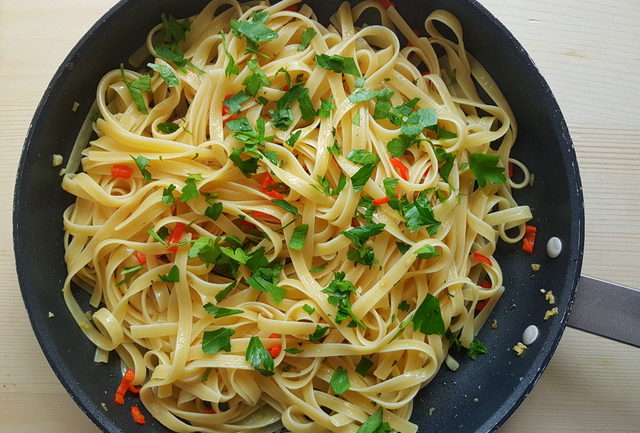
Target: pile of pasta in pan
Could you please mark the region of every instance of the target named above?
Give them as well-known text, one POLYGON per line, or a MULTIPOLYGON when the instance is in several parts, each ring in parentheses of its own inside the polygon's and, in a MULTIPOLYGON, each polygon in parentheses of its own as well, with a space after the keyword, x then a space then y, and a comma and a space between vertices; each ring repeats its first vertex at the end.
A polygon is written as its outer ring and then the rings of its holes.
POLYGON ((108 72, 98 84, 95 111, 90 113, 63 178, 63 188, 77 198, 64 214, 67 277, 63 291, 68 307, 84 333, 97 347, 96 362, 105 362, 113 350, 132 373, 143 405, 162 424, 175 432, 273 432, 283 427, 293 432, 417 432, 410 420, 413 397, 435 376, 454 345, 458 356, 478 357, 487 349, 476 336, 504 289, 501 268, 493 256, 497 241, 519 242, 532 212, 514 201, 511 190, 528 184, 527 167, 508 156, 516 138, 516 122, 506 101, 485 69, 465 51, 461 26, 453 15, 441 9, 430 14, 421 29, 411 29, 390 2, 365 1, 353 7, 344 2, 325 26, 317 21, 313 9, 294 0, 273 4, 214 0, 194 17, 177 19, 167 14, 149 33, 143 52, 144 63, 108 72), (88 291, 94 311, 88 314, 81 308, 71 283, 88 291), (522 184, 513 183, 504 167, 515 163, 525 175, 522 184), (364 12, 381 24, 363 23, 364 12), (479 97, 477 87, 493 102, 487 104, 479 97), (444 37, 441 28, 456 36, 451 40, 444 37))

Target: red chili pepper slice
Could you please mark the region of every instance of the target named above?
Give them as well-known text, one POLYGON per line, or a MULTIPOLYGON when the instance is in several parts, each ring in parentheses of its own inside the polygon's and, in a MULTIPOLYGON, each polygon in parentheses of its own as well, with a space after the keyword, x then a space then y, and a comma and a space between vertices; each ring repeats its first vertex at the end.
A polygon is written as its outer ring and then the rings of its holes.
POLYGON ((136 423, 141 424, 145 424, 146 420, 144 416, 140 411, 140 409, 136 406, 132 406, 131 409, 131 413, 133 418, 136 423))
POLYGON ((275 333, 273 333, 269 335, 268 338, 280 338, 281 336, 282 335, 275 333))
POLYGON ((140 391, 141 387, 136 387, 132 385, 129 385, 128 390, 129 391, 135 394, 138 394, 140 391))
MULTIPOLYGON (((177 222, 175 226, 169 237, 166 241, 168 245, 175 244, 179 243, 182 237, 183 231, 187 224, 181 222, 177 222)), ((178 246, 168 247, 168 251, 177 252, 178 246)))
POLYGON ((492 287, 491 282, 487 280, 484 280, 477 284, 481 287, 486 288, 490 288, 492 287))
POLYGON ((510 162, 508 164, 508 177, 511 178, 513 177, 514 163, 510 162))
POLYGON ((490 259, 486 256, 479 253, 473 253, 473 257, 475 260, 484 262, 490 266, 492 266, 492 263, 490 259))
POLYGON ((259 211, 252 211, 251 215, 255 218, 257 219, 266 220, 272 222, 280 222, 280 220, 276 217, 267 213, 266 213, 259 211))
POLYGON ((526 225, 525 232, 525 236, 523 237, 522 250, 530 254, 533 254, 537 232, 537 227, 532 225, 526 225))
POLYGON ((407 180, 409 179, 409 170, 399 159, 395 158, 390 158, 390 161, 393 166, 397 169, 399 174, 402 179, 407 180))
POLYGON ((207 410, 206 410, 201 413, 205 414, 214 414, 217 412, 212 408, 207 410))
POLYGON ((134 254, 135 257, 139 263, 140 264, 145 264, 147 261, 146 256, 144 253, 137 251, 135 251, 134 254))
POLYGON ((284 197, 283 195, 273 189, 275 182, 271 176, 268 171, 264 173, 261 181, 260 186, 262 192, 276 199, 283 199, 284 197))
POLYGON ((111 176, 114 178, 120 178, 129 179, 132 175, 134 170, 130 167, 125 165, 116 164, 111 167, 111 176))
POLYGON ((281 352, 282 348, 281 344, 275 344, 267 349, 267 350, 272 357, 274 359, 278 357, 281 352))
POLYGON ((475 309, 476 311, 480 311, 485 307, 489 300, 490 299, 485 299, 483 300, 479 300, 476 304, 475 309))
POLYGON ((132 384, 135 376, 135 372, 129 369, 125 373, 117 389, 114 400, 118 404, 124 404, 124 397, 129 388, 132 384))
POLYGON ((388 197, 384 197, 382 198, 376 199, 372 201, 372 204, 375 206, 379 206, 385 204, 386 204, 389 202, 389 198, 388 197))
POLYGON ((387 9, 392 6, 395 7, 396 5, 395 3, 389 0, 377 0, 378 3, 382 5, 385 9, 387 9))
POLYGON ((283 9, 283 11, 286 11, 297 12, 297 10, 298 10, 296 5, 292 5, 288 7, 283 9))

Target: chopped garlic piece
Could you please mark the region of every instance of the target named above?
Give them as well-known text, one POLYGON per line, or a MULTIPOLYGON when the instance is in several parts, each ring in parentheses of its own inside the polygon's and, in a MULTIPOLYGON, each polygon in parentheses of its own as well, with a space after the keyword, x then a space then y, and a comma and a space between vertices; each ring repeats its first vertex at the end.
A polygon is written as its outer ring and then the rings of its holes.
POLYGON ((103 402, 101 402, 101 407, 102 405, 103 410, 108 411, 108 409, 105 403, 103 402))
POLYGON ((516 354, 517 356, 521 356, 527 348, 528 347, 521 342, 518 342, 512 349, 516 354))
POLYGON ((540 292, 544 294, 545 292, 546 294, 546 290, 544 289, 540 289, 540 292))
POLYGON ((55 167, 59 166, 63 163, 63 159, 62 155, 58 154, 53 154, 52 157, 52 166, 55 167))
POLYGON ((554 308, 545 312, 544 320, 547 320, 552 317, 558 315, 559 312, 557 307, 554 307, 554 308))
POLYGON ((498 327, 498 323, 497 319, 494 319, 491 324, 491 328, 493 329, 497 329, 498 327))
POLYGON ((473 401, 477 403, 478 401, 479 403, 479 399, 478 398, 474 398, 473 401))
POLYGON ((432 416, 436 409, 435 407, 431 407, 428 412, 430 417, 431 416, 432 416))
POLYGON ((48 318, 52 318, 55 317, 55 314, 49 311, 48 314, 48 318))
POLYGON ((545 298, 551 305, 555 304, 555 297, 552 291, 548 291, 545 296, 545 298))
POLYGON ((72 107, 72 111, 75 112, 76 112, 80 104, 76 101, 75 100, 72 107))
POLYGON ((448 368, 452 371, 457 371, 459 368, 459 364, 457 360, 450 355, 447 355, 445 362, 448 368))
POLYGON ((530 266, 532 271, 536 272, 540 270, 541 266, 540 264, 532 263, 530 266))

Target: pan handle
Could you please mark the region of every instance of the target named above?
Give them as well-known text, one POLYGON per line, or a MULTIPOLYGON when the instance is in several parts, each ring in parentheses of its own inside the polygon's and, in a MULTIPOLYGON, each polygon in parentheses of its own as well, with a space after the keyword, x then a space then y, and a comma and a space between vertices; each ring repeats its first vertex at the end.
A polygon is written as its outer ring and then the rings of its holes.
POLYGON ((579 280, 574 304, 569 317, 568 326, 635 346, 640 348, 640 290, 582 275, 579 280))

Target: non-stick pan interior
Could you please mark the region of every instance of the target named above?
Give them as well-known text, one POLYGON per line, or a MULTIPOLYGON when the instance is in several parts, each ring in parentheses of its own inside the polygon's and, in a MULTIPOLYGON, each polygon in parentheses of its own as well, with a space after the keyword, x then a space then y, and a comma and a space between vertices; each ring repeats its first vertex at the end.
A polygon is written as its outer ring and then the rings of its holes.
MULTIPOLYGON (((444 369, 416 398, 412 420, 420 425, 420 432, 489 431, 502 423, 527 394, 548 362, 566 322, 582 260, 583 228, 584 223, 581 190, 576 160, 566 126, 551 92, 526 53, 509 32, 476 2, 468 0, 396 0, 400 12, 413 27, 422 27, 427 14, 436 8, 444 8, 455 14, 462 22, 467 48, 489 71, 504 92, 519 122, 519 138, 512 154, 527 165, 535 175, 534 186, 515 193, 516 200, 532 206, 539 240, 535 255, 531 256, 522 252, 519 245, 500 245, 497 257, 504 272, 506 291, 491 319, 499 321, 497 330, 486 327, 478 334, 490 352, 474 361, 464 360, 456 373, 444 369), (542 330, 539 340, 520 358, 509 349, 519 341, 524 327, 536 324, 542 330), (549 236, 560 236, 565 246, 563 254, 555 261, 545 257, 544 244, 549 236), (547 321, 542 318, 549 306, 540 292, 541 288, 554 291, 560 315, 547 321), (541 263, 542 269, 536 273, 531 272, 530 263, 541 263)), ((14 235, 17 269, 22 292, 35 332, 52 367, 75 401, 104 431, 149 433, 168 431, 151 418, 145 426, 135 426, 127 408, 113 404, 113 394, 120 379, 119 362, 113 354, 108 365, 93 364, 94 348, 78 328, 66 310, 60 290, 66 274, 62 240, 62 214, 72 198, 61 189, 58 168, 51 168, 51 154, 58 153, 68 157, 76 135, 95 97, 95 88, 102 75, 125 61, 142 44, 149 29, 158 23, 163 11, 181 17, 196 13, 205 5, 206 1, 150 0, 122 1, 102 18, 77 45, 55 75, 35 115, 25 144, 17 179, 14 215, 14 235), (75 113, 71 108, 76 101, 81 105, 75 113)), ((341 2, 328 0, 310 0, 310 4, 324 23, 341 2)))

